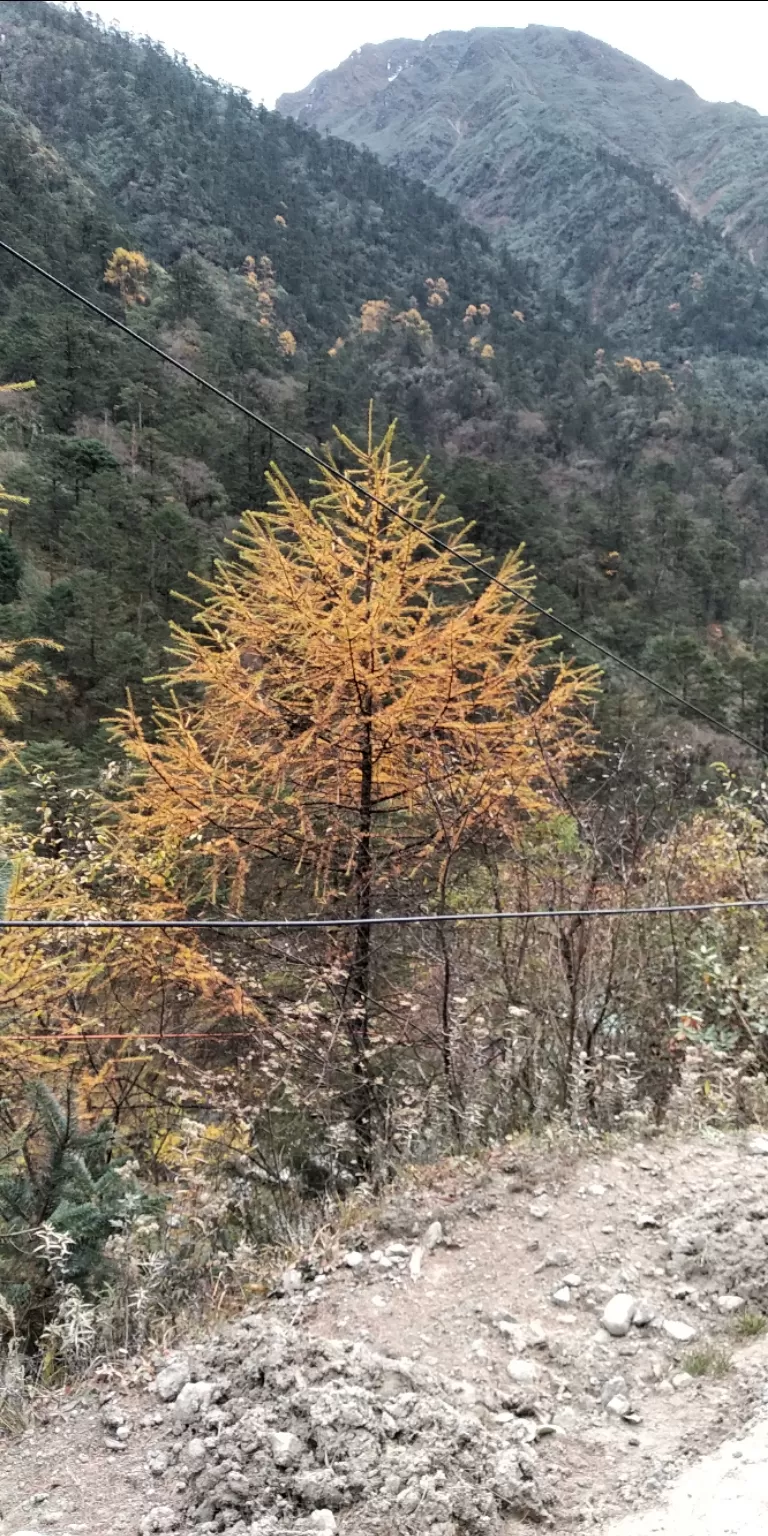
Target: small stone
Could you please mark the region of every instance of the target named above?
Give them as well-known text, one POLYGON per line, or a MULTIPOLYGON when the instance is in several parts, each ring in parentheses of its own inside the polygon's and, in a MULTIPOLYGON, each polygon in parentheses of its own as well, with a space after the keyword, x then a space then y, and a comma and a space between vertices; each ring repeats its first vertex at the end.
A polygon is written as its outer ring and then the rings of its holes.
POLYGON ((601 1403, 605 1408, 614 1397, 627 1395, 627 1383, 624 1377, 617 1375, 608 1379, 604 1385, 601 1392, 601 1403))
POLYGON ((636 1227, 641 1230, 658 1228, 660 1224, 659 1218, 652 1213, 647 1212, 643 1212, 638 1214, 635 1220, 636 1227))
POLYGON ((417 1280, 421 1274, 423 1251, 422 1246, 416 1246, 411 1255, 409 1266, 409 1271, 412 1279, 417 1280))
POLYGON ((169 1461, 167 1454, 161 1449, 156 1449, 151 1451, 147 1458, 147 1468, 151 1475, 157 1477, 163 1476, 168 1469, 169 1461))
POLYGON ((544 1220, 551 1214, 551 1205, 546 1199, 542 1198, 531 1203, 528 1208, 530 1216, 537 1220, 544 1220))
POLYGON ((603 1328, 613 1337, 622 1337, 628 1334, 631 1328, 637 1305, 636 1299, 628 1293, 618 1293, 612 1297, 604 1309, 601 1320, 603 1328))
POLYGON ((570 1288, 575 1289, 579 1288, 582 1284, 582 1278, 579 1274, 573 1273, 569 1273, 563 1277, 563 1285, 570 1288))
POLYGON ((184 1451, 184 1460, 191 1471, 196 1471, 200 1470, 207 1460, 207 1449, 203 1440, 196 1437, 190 1440, 184 1451))
POLYGON ((175 1401, 173 1408, 173 1415, 179 1423, 187 1424, 201 1416, 210 1406, 213 1394, 213 1384, 205 1382, 188 1382, 182 1389, 175 1401))
POLYGON ((428 1227, 424 1237, 423 1244, 424 1249, 428 1252, 432 1251, 437 1247, 443 1245, 445 1238, 444 1231, 440 1221, 436 1220, 431 1223, 428 1227))
POLYGON ((682 1344, 691 1342, 696 1336, 696 1329, 691 1325, 682 1321, 670 1319, 665 1319, 662 1325, 664 1333, 675 1342, 682 1344))
POLYGON ((190 1366, 186 1360, 180 1360, 167 1365, 158 1375, 155 1382, 155 1391, 158 1397, 164 1402, 174 1401, 190 1380, 190 1366))
POLYGON ((405 1258, 409 1257, 411 1251, 410 1247, 403 1243, 398 1241, 393 1241, 387 1245, 386 1253, 396 1258, 399 1257, 405 1258))
POLYGON ((131 1435, 131 1427, 129 1423, 125 1422, 119 1425, 115 1432, 117 1440, 123 1443, 127 1442, 131 1435))
POLYGON ((606 1411, 617 1417, 624 1418, 631 1413, 631 1404, 629 1398, 621 1394, 617 1394, 610 1399, 606 1405, 606 1411))
POLYGON ((112 1432, 116 1431, 126 1422, 126 1414, 120 1404, 113 1400, 107 1403, 101 1410, 101 1419, 102 1423, 106 1429, 112 1432))
POLYGON ((532 1361, 514 1358, 507 1361, 507 1373, 517 1384, 530 1384, 537 1380, 539 1375, 539 1367, 532 1361))
POLYGON ((179 1523, 178 1518, 174 1510, 168 1506, 158 1506, 151 1509, 141 1522, 139 1528, 140 1536, 156 1536, 156 1533, 166 1533, 176 1531, 179 1523))
POLYGON ((640 1328, 648 1327, 653 1321, 656 1314, 654 1309, 648 1302, 640 1301, 637 1306, 633 1319, 633 1326, 640 1328))
POLYGON ((303 1287, 304 1280, 301 1271, 295 1268, 289 1268, 284 1271, 280 1279, 278 1288, 282 1294, 287 1295, 300 1291, 303 1287))
POLYGON ((269 1444, 273 1460, 278 1467, 285 1468, 295 1463, 300 1459, 302 1452, 302 1443, 296 1435, 291 1432, 272 1432, 269 1437, 269 1444))
POLYGON ((570 1305, 571 1299, 571 1289, 566 1283, 552 1293, 552 1301, 554 1305, 566 1307, 570 1305))
POLYGON ((247 1497, 251 1490, 250 1482, 247 1476, 237 1470, 231 1470, 227 1477, 227 1483, 229 1490, 238 1497, 247 1497))
POLYGON ((365 1255, 358 1251, 349 1251, 343 1257, 343 1262, 345 1266, 353 1270, 357 1270, 363 1266, 365 1262, 365 1255))
POLYGON ((596 1182, 588 1185, 587 1188, 587 1193, 596 1198, 602 1198, 606 1193, 606 1187, 602 1184, 596 1182))
POLYGON ((671 1377, 671 1381, 672 1385, 676 1390, 684 1388, 691 1384, 694 1378, 690 1373, 683 1371, 675 1374, 671 1377))
POLYGON ((327 1509, 319 1509, 312 1512, 309 1518, 309 1526, 311 1530, 315 1530, 326 1534, 326 1536, 334 1536, 337 1530, 337 1523, 334 1515, 332 1511, 327 1509))
POLYGON ((735 1313, 745 1306, 745 1299, 739 1295, 730 1293, 720 1296, 717 1300, 717 1306, 719 1311, 725 1315, 730 1315, 735 1313))
POLYGON ((768 1137, 760 1135, 752 1138, 747 1145, 747 1152, 751 1155, 755 1156, 768 1157, 768 1137))

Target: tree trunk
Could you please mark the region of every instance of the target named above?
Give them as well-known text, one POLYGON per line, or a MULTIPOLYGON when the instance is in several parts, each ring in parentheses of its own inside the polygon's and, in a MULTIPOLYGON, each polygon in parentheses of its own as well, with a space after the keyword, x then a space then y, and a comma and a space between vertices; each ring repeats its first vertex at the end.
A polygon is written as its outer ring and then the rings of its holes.
POLYGON ((369 1164, 375 1126, 376 1098, 369 1055, 370 1023, 372 874, 373 731, 371 695, 367 692, 363 701, 363 723, 361 737, 361 778, 358 820, 358 836, 353 875, 353 889, 356 917, 360 920, 356 928, 347 988, 351 1006, 347 1011, 347 1031, 351 1046, 355 1084, 353 1118, 356 1135, 369 1164))

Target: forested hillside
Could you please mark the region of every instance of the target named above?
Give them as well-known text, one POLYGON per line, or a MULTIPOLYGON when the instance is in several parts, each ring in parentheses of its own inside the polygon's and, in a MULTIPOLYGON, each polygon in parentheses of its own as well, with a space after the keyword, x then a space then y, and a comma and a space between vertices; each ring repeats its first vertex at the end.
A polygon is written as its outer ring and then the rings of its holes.
MULTIPOLYGON (((481 542, 497 552, 524 540, 548 601, 700 702, 722 709, 753 731, 762 729, 763 562, 768 449, 759 413, 737 417, 728 406, 725 364, 717 404, 711 404, 699 363, 653 371, 653 356, 634 360, 554 293, 535 264, 519 266, 437 197, 340 141, 322 139, 219 88, 167 55, 49 5, 4 5, 4 226, 21 247, 120 310, 120 295, 101 281, 113 247, 139 248, 153 264, 144 303, 130 306, 130 319, 225 387, 320 444, 336 422, 360 429, 372 396, 383 418, 397 413, 413 453, 433 453, 432 481, 459 511, 476 520, 481 542)), ((36 728, 86 740, 100 715, 157 668, 168 623, 190 568, 203 571, 244 505, 260 502, 269 441, 74 310, 4 260, 0 357, 6 378, 36 377, 38 393, 7 403, 3 471, 10 489, 33 496, 31 511, 11 517, 12 550, 24 565, 8 588, 5 625, 63 643, 57 699, 35 707, 36 728)))

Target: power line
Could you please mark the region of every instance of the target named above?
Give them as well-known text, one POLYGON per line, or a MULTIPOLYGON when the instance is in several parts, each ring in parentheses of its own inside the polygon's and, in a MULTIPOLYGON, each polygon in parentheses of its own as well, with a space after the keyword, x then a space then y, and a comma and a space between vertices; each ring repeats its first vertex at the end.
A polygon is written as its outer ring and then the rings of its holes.
POLYGON ((364 927, 441 925, 445 924, 521 920, 615 918, 756 909, 768 908, 768 896, 730 901, 582 908, 483 911, 427 914, 375 915, 367 918, 353 917, 326 918, 252 919, 227 918, 209 919, 0 919, 0 929, 86 931, 160 930, 211 931, 263 931, 267 932, 329 930, 364 927))
POLYGON ((23 1034, 7 1034, 0 1032, 0 1045, 10 1042, 29 1044, 31 1039, 37 1044, 52 1042, 73 1042, 80 1043, 112 1041, 122 1041, 128 1043, 139 1040, 163 1040, 192 1039, 202 1043, 210 1041, 228 1041, 236 1039, 254 1039, 254 1030, 251 1031, 234 1031, 226 1033, 211 1033, 203 1031, 163 1032, 139 1032, 127 1031, 123 1033, 108 1032, 75 1033, 71 1032, 35 1035, 23 1034))
POLYGON ((468 568, 499 587, 578 641, 591 647, 603 657, 658 691, 682 709, 704 721, 718 731, 739 741, 760 757, 766 757, 766 751, 741 732, 680 695, 663 683, 558 616, 531 597, 487 570, 483 565, 457 550, 434 533, 427 534, 418 522, 366 489, 362 489, 351 477, 332 463, 326 461, 278 427, 199 374, 5 241, 0 238, 0 248, 29 269, 227 404, 233 407, 274 437, 375 505, 412 528, 435 547, 452 554, 468 568))

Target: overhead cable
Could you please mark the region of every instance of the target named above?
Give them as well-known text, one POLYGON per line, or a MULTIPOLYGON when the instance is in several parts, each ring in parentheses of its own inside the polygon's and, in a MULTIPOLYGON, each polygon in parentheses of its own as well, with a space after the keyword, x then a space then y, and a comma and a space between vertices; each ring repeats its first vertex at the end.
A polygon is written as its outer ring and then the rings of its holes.
POLYGON ((393 927, 439 925, 462 923, 551 919, 566 920, 583 920, 759 909, 768 908, 768 896, 725 901, 582 908, 515 910, 374 915, 367 917, 319 917, 272 919, 244 919, 229 917, 202 919, 70 919, 0 918, 0 930, 109 931, 135 930, 234 931, 262 931, 271 933, 389 926, 393 927))

